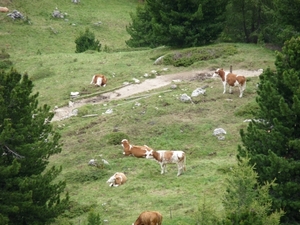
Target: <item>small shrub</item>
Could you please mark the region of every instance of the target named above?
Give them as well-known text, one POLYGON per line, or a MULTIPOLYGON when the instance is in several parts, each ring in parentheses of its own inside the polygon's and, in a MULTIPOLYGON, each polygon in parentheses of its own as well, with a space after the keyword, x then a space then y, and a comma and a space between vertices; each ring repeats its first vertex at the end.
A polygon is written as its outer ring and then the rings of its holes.
POLYGON ((234 113, 236 117, 237 116, 242 117, 247 118, 245 117, 251 118, 255 117, 257 111, 258 113, 259 109, 259 105, 254 101, 252 101, 247 104, 237 108, 234 113))
POLYGON ((84 52, 88 50, 94 50, 99 52, 101 47, 101 45, 99 41, 97 40, 95 40, 95 36, 94 33, 90 32, 88 28, 86 28, 85 33, 80 33, 80 36, 76 38, 75 42, 76 44, 76 49, 75 53, 79 53, 84 52))
POLYGON ((101 225, 102 223, 99 213, 95 213, 94 211, 90 211, 88 215, 88 225, 101 225))
POLYGON ((106 139, 108 144, 113 145, 120 145, 121 141, 124 139, 129 139, 129 136, 127 134, 120 132, 116 132, 108 134, 105 136, 105 140, 106 139))
MULTIPOLYGON (((54 72, 49 70, 49 68, 42 68, 40 69, 31 76, 31 80, 35 81, 36 80, 45 79, 43 78, 54 76, 55 74, 54 72)), ((41 65, 40 65, 41 67, 43 66, 41 65)))
POLYGON ((0 60, 0 69, 7 69, 11 67, 13 65, 12 61, 8 60, 0 60))
POLYGON ((10 57, 10 55, 4 50, 6 49, 2 49, 0 55, 0 60, 5 59, 11 58, 10 57))
POLYGON ((6 69, 10 68, 13 64, 12 61, 9 60, 10 56, 5 50, 6 49, 2 49, 0 55, 0 69, 6 69))

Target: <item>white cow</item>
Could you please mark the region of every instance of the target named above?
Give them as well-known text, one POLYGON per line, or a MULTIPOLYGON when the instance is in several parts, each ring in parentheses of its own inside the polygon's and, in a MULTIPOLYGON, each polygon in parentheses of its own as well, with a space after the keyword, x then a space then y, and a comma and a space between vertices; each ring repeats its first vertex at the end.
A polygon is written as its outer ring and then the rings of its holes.
POLYGON ((166 165, 176 163, 178 168, 178 171, 177 176, 180 176, 182 173, 184 169, 185 172, 186 168, 186 157, 185 152, 181 151, 177 151, 161 150, 156 151, 154 150, 150 150, 146 157, 146 158, 150 159, 153 158, 160 164, 161 168, 161 174, 164 174, 166 171, 166 165))

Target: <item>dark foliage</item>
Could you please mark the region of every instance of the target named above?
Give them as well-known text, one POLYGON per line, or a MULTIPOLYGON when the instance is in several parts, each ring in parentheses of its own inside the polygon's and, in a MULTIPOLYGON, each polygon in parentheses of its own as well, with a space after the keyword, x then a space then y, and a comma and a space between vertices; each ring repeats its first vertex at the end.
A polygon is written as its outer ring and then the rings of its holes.
POLYGON ((53 130, 52 126, 49 122, 54 115, 48 111, 51 109, 46 105, 39 107, 37 99, 38 93, 32 95, 33 84, 26 73, 23 76, 13 69, 9 73, 1 72, 0 77, 0 148, 2 152, 0 159, 0 218, 11 224, 21 225, 30 224, 36 225, 41 224, 46 224, 52 221, 68 207, 68 193, 63 200, 61 196, 64 192, 66 184, 64 181, 53 182, 60 173, 62 168, 47 167, 50 156, 61 152, 61 147, 59 143, 60 135, 53 130))
POLYGON ((227 0, 220 0, 214 1, 214 4, 206 0, 172 1, 167 0, 161 1, 151 0, 147 0, 143 9, 138 7, 136 16, 131 15, 133 22, 127 28, 128 33, 131 35, 131 39, 125 43, 132 47, 149 46, 154 47, 162 45, 177 47, 189 47, 205 45, 210 43, 216 39, 222 30, 223 26, 225 11, 227 0))
POLYGON ((259 181, 262 185, 266 181, 270 182, 276 178, 277 185, 271 188, 270 193, 273 199, 273 210, 283 209, 286 213, 283 218, 283 221, 291 224, 300 222, 300 216, 299 212, 300 204, 300 141, 299 137, 300 131, 300 47, 300 38, 293 38, 286 42, 281 53, 277 54, 275 63, 277 71, 273 72, 268 68, 260 77, 260 84, 258 88, 258 93, 257 102, 259 105, 258 118, 261 122, 251 122, 248 127, 246 132, 241 129, 241 136, 244 147, 239 147, 239 156, 245 156, 248 154, 251 159, 250 163, 255 166, 259 177, 259 181))
POLYGON ((88 50, 92 50, 97 51, 99 52, 101 48, 101 45, 99 41, 95 39, 95 36, 93 32, 89 31, 89 29, 87 28, 84 33, 80 33, 80 36, 76 38, 75 42, 76 44, 76 53, 80 53, 84 52, 88 50))

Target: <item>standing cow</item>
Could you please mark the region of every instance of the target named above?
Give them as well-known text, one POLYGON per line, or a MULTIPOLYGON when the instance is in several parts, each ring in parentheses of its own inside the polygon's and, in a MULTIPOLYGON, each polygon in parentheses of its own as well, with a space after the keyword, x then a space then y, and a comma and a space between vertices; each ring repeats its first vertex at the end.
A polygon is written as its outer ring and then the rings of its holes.
POLYGON ((239 87, 240 93, 239 97, 241 98, 243 95, 244 90, 245 92, 246 86, 246 80, 245 76, 239 75, 234 74, 230 72, 226 72, 222 69, 224 68, 219 68, 214 72, 213 77, 218 76, 221 78, 223 85, 224 91, 223 89, 223 94, 227 93, 226 92, 226 86, 228 83, 229 87, 229 93, 232 93, 232 87, 237 86, 239 87))
POLYGON ((145 211, 141 213, 137 219, 132 225, 160 225, 162 224, 162 220, 163 218, 161 213, 156 211, 145 211))
POLYGON ((151 159, 153 158, 160 164, 161 168, 161 174, 164 174, 166 171, 166 165, 169 164, 177 164, 178 170, 177 176, 179 176, 183 173, 182 172, 186 170, 186 156, 185 152, 181 151, 161 150, 156 151, 154 150, 150 150, 146 157, 146 158, 151 159))

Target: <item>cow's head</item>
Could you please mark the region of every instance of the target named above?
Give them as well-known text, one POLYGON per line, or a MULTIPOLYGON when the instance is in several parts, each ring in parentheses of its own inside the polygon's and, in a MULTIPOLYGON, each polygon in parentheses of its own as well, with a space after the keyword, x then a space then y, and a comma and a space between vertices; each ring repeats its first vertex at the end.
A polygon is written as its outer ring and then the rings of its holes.
POLYGON ((131 146, 128 140, 127 139, 123 139, 121 142, 121 144, 123 148, 123 154, 127 156, 131 154, 130 150, 131 146))
POLYGON ((113 186, 116 180, 115 173, 114 175, 110 177, 107 181, 107 183, 111 184, 108 186, 113 186))
POLYGON ((153 155, 153 149, 149 149, 151 150, 147 150, 145 154, 147 159, 153 159, 154 158, 153 155))
POLYGON ((213 77, 219 77, 220 70, 223 70, 219 68, 216 70, 215 71, 213 74, 213 77))

